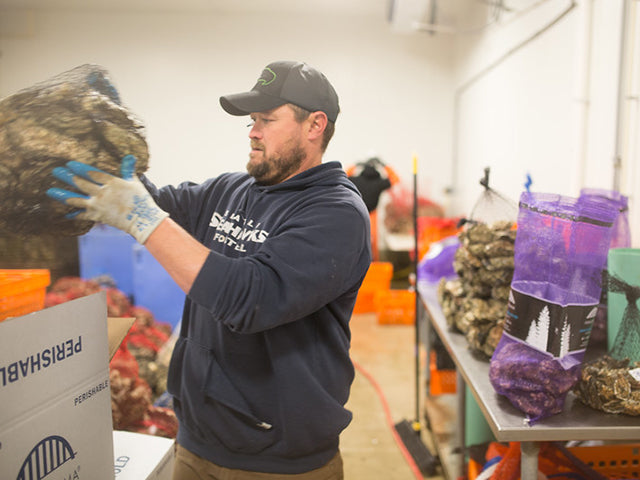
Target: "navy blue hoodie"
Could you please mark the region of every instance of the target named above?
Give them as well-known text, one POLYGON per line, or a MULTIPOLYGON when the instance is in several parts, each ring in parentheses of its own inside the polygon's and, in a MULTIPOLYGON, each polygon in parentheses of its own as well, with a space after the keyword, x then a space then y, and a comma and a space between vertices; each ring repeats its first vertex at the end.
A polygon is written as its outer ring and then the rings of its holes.
POLYGON ((336 161, 315 167, 274 186, 260 186, 246 173, 225 174, 200 184, 187 183, 158 190, 143 178, 158 204, 178 223, 211 250, 186 299, 180 337, 176 344, 169 371, 168 385, 180 423, 178 442, 190 451, 217 464, 230 468, 285 474, 300 473, 322 467, 337 453, 339 434, 351 421, 351 413, 344 408, 355 372, 349 357, 350 337, 349 322, 358 289, 371 262, 369 214, 357 190, 336 161))

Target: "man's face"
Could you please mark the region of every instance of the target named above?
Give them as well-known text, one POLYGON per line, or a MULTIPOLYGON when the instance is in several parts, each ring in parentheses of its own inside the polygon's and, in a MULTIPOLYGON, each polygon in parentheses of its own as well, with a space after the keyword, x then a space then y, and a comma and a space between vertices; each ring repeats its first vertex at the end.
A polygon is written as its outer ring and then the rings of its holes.
POLYGON ((255 178, 257 183, 263 185, 275 185, 298 173, 306 157, 306 152, 303 146, 303 129, 304 123, 298 123, 291 108, 284 105, 272 110, 251 114, 252 123, 249 135, 251 146, 250 158, 246 168, 249 174, 255 178))

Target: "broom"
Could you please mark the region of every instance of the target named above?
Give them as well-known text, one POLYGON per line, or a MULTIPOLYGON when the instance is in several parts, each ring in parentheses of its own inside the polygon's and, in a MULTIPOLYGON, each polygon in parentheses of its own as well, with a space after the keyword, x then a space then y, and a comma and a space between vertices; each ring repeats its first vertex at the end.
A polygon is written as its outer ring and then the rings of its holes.
POLYGON ((420 376, 419 335, 419 295, 417 287, 418 255, 418 204, 417 181, 417 158, 414 154, 413 159, 413 192, 414 196, 413 215, 414 239, 414 263, 416 279, 415 284, 415 316, 414 320, 415 332, 415 412, 415 419, 412 423, 405 419, 395 425, 394 428, 422 474, 429 476, 433 476, 437 465, 437 461, 423 442, 421 438, 420 410, 419 401, 420 376))

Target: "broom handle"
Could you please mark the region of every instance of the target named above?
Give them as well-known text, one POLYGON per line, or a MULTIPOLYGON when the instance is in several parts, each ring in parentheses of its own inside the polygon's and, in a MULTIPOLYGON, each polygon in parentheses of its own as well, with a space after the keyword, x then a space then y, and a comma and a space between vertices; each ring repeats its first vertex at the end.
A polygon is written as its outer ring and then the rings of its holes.
POLYGON ((414 194, 413 211, 414 243, 414 271, 415 276, 414 281, 415 303, 414 327, 415 343, 415 418, 416 425, 415 428, 418 433, 420 430, 420 412, 419 401, 420 397, 419 390, 420 383, 419 379, 420 371, 419 340, 419 320, 418 316, 419 308, 419 298, 417 285, 418 277, 418 256, 419 252, 418 243, 418 198, 417 175, 418 171, 417 162, 417 157, 414 153, 413 158, 413 190, 414 194))

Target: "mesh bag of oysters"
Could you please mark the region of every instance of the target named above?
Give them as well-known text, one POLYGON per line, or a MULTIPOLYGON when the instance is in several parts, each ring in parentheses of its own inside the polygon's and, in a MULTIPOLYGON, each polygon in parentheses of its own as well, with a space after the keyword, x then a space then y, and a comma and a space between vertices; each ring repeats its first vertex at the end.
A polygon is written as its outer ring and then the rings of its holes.
POLYGON ((0 201, 3 207, 0 217, 0 231, 23 236, 45 234, 72 236, 84 234, 93 226, 93 222, 64 218, 74 209, 50 200, 45 193, 48 188, 63 185, 51 175, 52 169, 73 160, 93 165, 109 173, 118 175, 122 157, 130 153, 137 158, 136 173, 147 171, 149 155, 143 125, 123 104, 105 69, 97 65, 86 64, 59 74, 0 100, 0 201))
POLYGON ((485 176, 480 182, 484 189, 458 236, 460 245, 455 254, 453 265, 458 277, 454 279, 441 279, 438 288, 438 299, 449 327, 464 334, 471 350, 481 359, 489 360, 502 334, 502 329, 514 264, 515 221, 517 217, 517 204, 490 187, 488 181, 489 170, 485 168, 485 176))
POLYGON ((515 264, 503 334, 490 362, 489 378, 496 392, 507 397, 512 404, 526 414, 526 421, 531 423, 562 411, 567 394, 578 381, 590 332, 597 312, 602 286, 602 272, 605 266, 612 232, 612 226, 618 212, 609 205, 589 197, 573 198, 552 194, 523 192, 520 198, 517 235, 515 242, 515 264))
POLYGON ((640 415, 640 312, 636 303, 640 297, 640 286, 629 284, 610 271, 605 277, 608 293, 623 294, 627 302, 622 316, 622 320, 611 349, 607 355, 584 364, 579 380, 574 389, 576 396, 585 404, 595 409, 613 414, 640 415))

